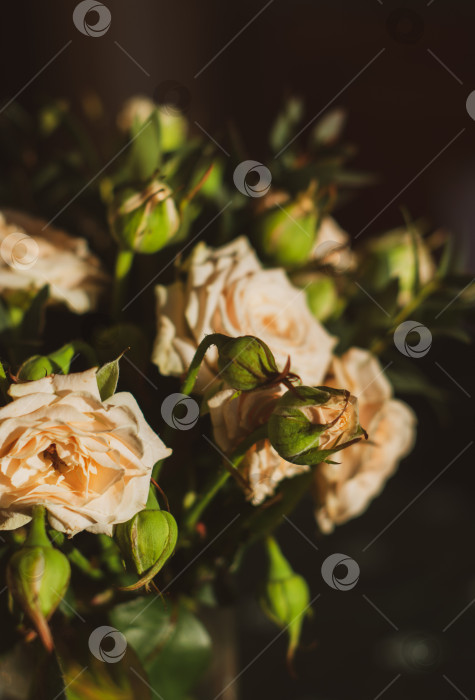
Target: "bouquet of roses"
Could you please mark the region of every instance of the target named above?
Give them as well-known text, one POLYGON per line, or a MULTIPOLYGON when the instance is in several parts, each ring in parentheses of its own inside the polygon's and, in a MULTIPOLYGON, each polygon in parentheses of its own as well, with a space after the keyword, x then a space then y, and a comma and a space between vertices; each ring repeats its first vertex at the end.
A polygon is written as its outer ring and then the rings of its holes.
POLYGON ((258 593, 264 612, 288 635, 288 660, 291 668, 311 602, 308 587, 279 547, 276 530, 302 499, 311 495, 318 529, 324 534, 364 512, 415 444, 415 412, 393 392, 419 391, 436 404, 439 397, 416 362, 430 351, 432 338, 445 333, 464 342, 473 309, 473 292, 457 266, 449 236, 403 214, 401 227, 351 248, 349 238, 330 214, 370 178, 347 167, 353 148, 339 142, 345 115, 336 110, 319 121, 304 144, 294 138, 303 110, 298 100, 290 101, 270 132, 269 166, 251 159, 233 134, 231 155, 204 137, 193 136, 183 115, 139 97, 125 104, 113 129, 89 107, 81 121, 63 101, 47 104, 33 120, 16 105, 0 130, 0 147, 5 166, 0 191, 0 392, 0 508, 3 630, 1 647, 6 657, 34 667, 24 696, 78 698, 141 697, 187 698, 209 661, 212 641, 199 617, 203 606, 218 605, 250 547, 261 547, 267 556, 267 577, 258 593), (57 229, 57 218, 70 233, 57 229))

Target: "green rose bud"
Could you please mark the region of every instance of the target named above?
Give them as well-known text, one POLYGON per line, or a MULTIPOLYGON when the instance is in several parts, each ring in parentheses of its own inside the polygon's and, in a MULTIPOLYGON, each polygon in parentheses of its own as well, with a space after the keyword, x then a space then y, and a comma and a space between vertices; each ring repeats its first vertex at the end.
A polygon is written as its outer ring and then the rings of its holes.
POLYGON ((22 548, 14 554, 8 562, 7 571, 7 584, 12 597, 18 602, 35 626, 45 647, 50 651, 53 647, 52 637, 47 622, 58 606, 68 587, 70 578, 70 565, 67 557, 58 550, 54 549, 46 534, 44 521, 45 511, 44 507, 36 507, 28 536, 22 548))
POLYGON ((121 191, 115 198, 109 210, 109 221, 113 234, 122 248, 129 251, 147 254, 155 253, 164 247, 176 234, 180 225, 180 216, 170 188, 157 180, 153 180, 142 192, 137 192, 129 187, 121 191))
MULTIPOLYGON (((313 200, 309 193, 304 193, 295 200, 268 209, 257 218, 254 225, 254 240, 259 253, 267 260, 273 264, 286 267, 291 267, 301 265, 307 261, 314 246, 318 217, 318 212, 313 200)), ((271 206, 276 194, 267 195, 270 208, 271 206)))
POLYGON ((188 122, 184 117, 177 113, 169 114, 166 109, 161 109, 159 115, 161 145, 164 152, 170 152, 175 151, 182 147, 186 141, 188 129, 188 122))
POLYGON ((157 501, 151 492, 146 508, 136 514, 128 521, 116 526, 114 536, 126 565, 131 567, 140 575, 145 574, 137 583, 123 590, 134 590, 148 584, 151 580, 160 570, 173 553, 177 542, 178 531, 175 519, 169 512, 160 510, 157 501))
POLYGON ((357 399, 346 391, 325 387, 316 388, 303 386, 288 390, 277 402, 268 424, 269 438, 272 445, 285 460, 298 465, 313 465, 327 460, 332 454, 349 446, 366 434, 359 424, 357 399))
POLYGON ((289 641, 287 657, 290 664, 299 642, 304 616, 309 609, 310 596, 308 586, 304 578, 294 572, 282 553, 275 539, 268 537, 266 544, 269 561, 268 577, 262 606, 267 615, 279 626, 287 629, 289 641))
POLYGON ((250 391, 274 382, 281 376, 275 362, 273 354, 264 342, 253 336, 243 336, 235 338, 230 338, 218 344, 218 368, 220 376, 232 387, 241 391, 250 391))
POLYGON ((399 283, 399 292, 398 301, 400 305, 405 305, 411 300, 417 283, 421 285, 425 284, 433 278, 436 272, 436 268, 430 252, 421 236, 416 233, 412 235, 407 229, 398 229, 372 239, 366 249, 366 262, 363 274, 365 279, 377 290, 381 290, 392 280, 397 279, 399 283))
POLYGON ((306 287, 307 302, 310 309, 314 316, 320 321, 324 321, 336 314, 339 310, 340 306, 337 290, 335 282, 331 277, 319 276, 309 283, 306 287))

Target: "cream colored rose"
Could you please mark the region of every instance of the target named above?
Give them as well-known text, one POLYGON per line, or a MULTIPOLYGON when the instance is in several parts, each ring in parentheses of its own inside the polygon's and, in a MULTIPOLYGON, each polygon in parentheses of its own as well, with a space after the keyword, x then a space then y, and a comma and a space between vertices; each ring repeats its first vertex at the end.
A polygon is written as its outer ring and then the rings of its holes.
POLYGON ((0 290, 39 289, 49 283, 51 298, 56 301, 64 303, 75 313, 84 313, 95 308, 98 298, 109 281, 109 277, 101 268, 99 260, 90 252, 85 239, 72 237, 55 228, 48 227, 42 230, 46 222, 28 216, 20 212, 0 211, 0 290))
POLYGON ((373 498, 381 492, 387 479, 394 473, 400 460, 409 453, 414 444, 416 421, 413 411, 404 403, 392 398, 392 389, 378 360, 366 350, 352 348, 340 358, 334 358, 329 375, 324 382, 336 388, 344 387, 358 398, 360 421, 368 432, 369 440, 360 442, 335 455, 336 465, 321 463, 315 473, 316 518, 323 532, 331 532, 335 525, 342 524, 364 512, 373 498))
POLYGON ((332 396, 324 405, 318 405, 304 406, 299 409, 309 422, 315 425, 329 425, 320 435, 318 439, 318 446, 320 450, 327 450, 344 443, 354 438, 359 426, 359 410, 358 401, 356 397, 350 394, 347 398, 340 396, 332 396))
MULTIPOLYGON (((242 237, 221 248, 212 249, 203 244, 198 245, 185 266, 186 277, 167 287, 156 287, 158 310, 158 332, 153 353, 153 360, 163 374, 180 375, 186 371, 199 343, 207 334, 218 332, 231 336, 254 335, 264 341, 274 354, 279 369, 283 369, 290 355, 293 371, 300 376, 303 383, 313 385, 321 383, 331 359, 331 353, 336 341, 313 316, 307 306, 304 291, 293 286, 282 269, 264 270, 246 238, 242 237)), ((217 353, 212 350, 208 354, 199 376, 198 389, 204 389, 217 374, 217 353)))
MULTIPOLYGON (((218 392, 208 403, 216 442, 223 451, 229 454, 236 448, 242 440, 267 421, 278 399, 286 389, 282 387, 271 388, 244 393, 235 398, 235 390, 227 389, 218 392)), ((268 497, 273 495, 278 484, 284 479, 308 471, 309 467, 292 464, 281 458, 267 439, 260 441, 248 450, 244 459, 240 466, 240 472, 247 482, 247 498, 255 505, 259 505, 268 497)))
POLYGON ((52 527, 69 535, 85 530, 96 533, 112 534, 113 525, 128 520, 146 505, 152 468, 157 461, 168 456, 171 452, 149 426, 132 395, 125 392, 117 393, 105 401, 101 401, 97 385, 95 368, 84 372, 64 376, 52 375, 40 380, 10 386, 9 392, 14 400, 0 409, 0 514, 3 521, 0 529, 14 529, 29 521, 32 507, 40 504, 46 507, 52 527))
POLYGON ((355 254, 350 250, 349 236, 331 216, 325 216, 322 220, 319 226, 314 246, 310 257, 322 264, 330 266, 339 272, 344 272, 353 269, 356 263, 355 254))

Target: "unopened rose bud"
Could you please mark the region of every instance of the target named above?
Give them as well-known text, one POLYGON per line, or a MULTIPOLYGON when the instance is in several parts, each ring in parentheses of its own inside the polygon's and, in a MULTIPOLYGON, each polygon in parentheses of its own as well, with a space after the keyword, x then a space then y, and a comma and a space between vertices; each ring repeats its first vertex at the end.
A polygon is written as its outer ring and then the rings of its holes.
POLYGON ((143 577, 135 584, 126 588, 125 590, 134 590, 148 584, 151 580, 160 570, 173 553, 177 542, 178 531, 175 519, 169 512, 160 510, 154 497, 148 501, 148 507, 134 515, 130 520, 116 526, 114 536, 126 565, 133 567, 136 572, 143 577))
POLYGON ((337 290, 335 282, 331 277, 322 276, 315 277, 313 281, 309 282, 305 288, 308 306, 315 317, 320 321, 324 321, 336 314, 339 310, 341 305, 339 301, 337 290))
POLYGON ((50 651, 53 647, 53 642, 47 622, 58 606, 68 587, 70 578, 70 565, 66 556, 58 550, 53 547, 46 534, 44 519, 45 512, 43 507, 37 507, 33 515, 33 519, 27 539, 21 549, 14 554, 8 562, 7 571, 7 582, 10 593, 23 609, 35 626, 45 646, 50 651))
POLYGON ((269 348, 264 342, 253 336, 242 336, 237 338, 231 338, 218 344, 218 369, 221 378, 234 389, 242 391, 250 391, 266 385, 276 380, 280 375, 273 355, 269 348))
POLYGON ((436 272, 436 267, 431 254, 422 237, 418 234, 411 235, 410 231, 401 228, 387 233, 372 240, 366 248, 365 263, 363 271, 364 279, 376 290, 384 289, 391 280, 398 280, 399 284, 398 304, 405 305, 410 301, 413 295, 416 281, 422 286, 433 278, 436 272))
POLYGON ((163 248, 176 234, 180 225, 180 216, 170 188, 161 182, 154 180, 140 193, 131 188, 127 188, 117 195, 109 209, 109 220, 113 234, 123 249, 139 253, 152 254, 163 248))
POLYGON ((295 464, 311 466, 327 460, 333 454, 349 446, 366 434, 359 424, 357 399, 346 391, 325 387, 315 387, 301 386, 288 391, 278 400, 269 421, 268 428, 270 442, 283 459, 295 464))
POLYGON ((272 207, 272 198, 275 194, 268 194, 270 208, 257 217, 254 226, 254 238, 257 249, 264 258, 273 264, 286 267, 291 267, 300 265, 308 260, 314 245, 318 218, 318 212, 313 199, 309 193, 302 194, 295 200, 285 202, 272 207))
POLYGON ((290 663, 299 642, 304 616, 309 609, 310 595, 308 585, 303 577, 295 573, 281 551, 275 539, 269 537, 266 543, 269 562, 268 577, 262 606, 267 615, 279 626, 287 629, 289 641, 287 657, 290 663))

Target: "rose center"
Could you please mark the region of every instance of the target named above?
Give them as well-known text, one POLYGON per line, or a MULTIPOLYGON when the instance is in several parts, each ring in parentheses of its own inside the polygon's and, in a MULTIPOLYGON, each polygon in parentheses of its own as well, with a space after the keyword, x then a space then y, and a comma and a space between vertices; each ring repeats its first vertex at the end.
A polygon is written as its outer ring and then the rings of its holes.
POLYGON ((47 460, 49 459, 52 466, 55 470, 59 470, 63 468, 67 467, 66 463, 60 458, 57 452, 56 443, 51 443, 43 452, 43 457, 47 460))

